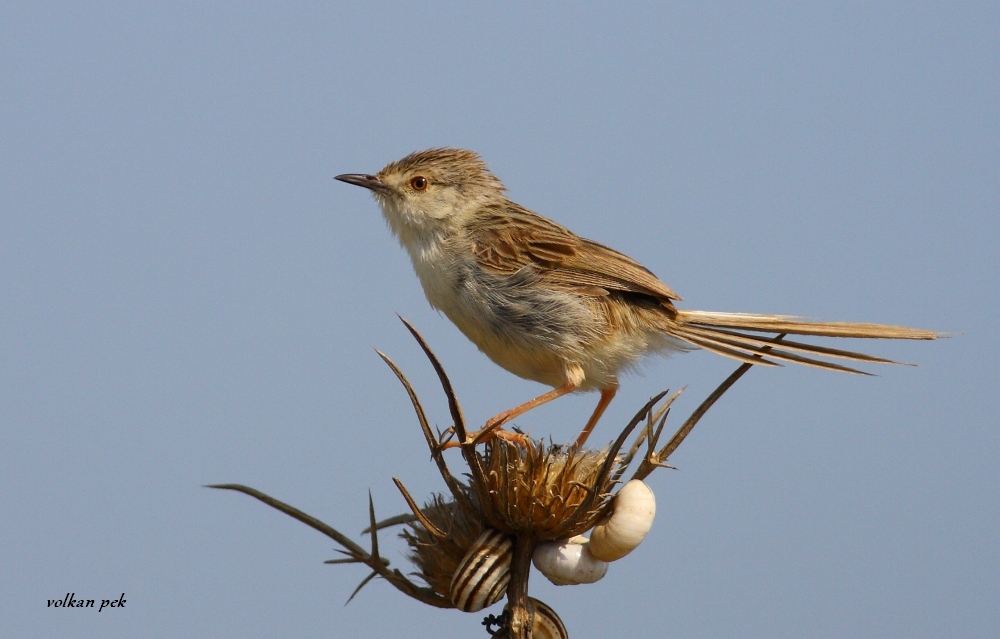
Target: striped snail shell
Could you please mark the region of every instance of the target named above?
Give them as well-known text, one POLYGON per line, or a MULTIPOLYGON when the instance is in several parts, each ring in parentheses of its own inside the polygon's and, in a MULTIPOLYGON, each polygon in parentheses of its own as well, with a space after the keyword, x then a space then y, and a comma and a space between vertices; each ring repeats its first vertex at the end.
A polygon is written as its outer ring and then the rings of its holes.
POLYGON ((533 554, 532 561, 536 568, 551 582, 556 585, 572 585, 596 582, 606 574, 608 563, 597 559, 591 554, 587 537, 577 536, 566 540, 547 542, 538 545, 533 554))
POLYGON ((503 598, 509 581, 513 544, 510 538, 495 530, 489 528, 484 530, 471 546, 453 576, 450 586, 450 596, 456 608, 466 612, 477 612, 495 603, 503 598))
MULTIPOLYGON (((532 639, 568 639, 568 632, 560 618, 553 609, 543 602, 532 597, 528 597, 528 607, 531 613, 532 639)), ((505 614, 510 609, 509 602, 504 608, 505 614)))
POLYGON ((624 557, 638 546, 651 528, 655 514, 655 499, 653 493, 645 483, 640 480, 631 480, 624 485, 615 496, 612 506, 612 513, 608 519, 594 527, 590 537, 590 552, 598 559, 610 562, 624 557))
POLYGON ((529 601, 531 605, 533 614, 532 621, 532 639, 568 639, 568 633, 562 621, 552 608, 539 600, 529 597, 529 601))

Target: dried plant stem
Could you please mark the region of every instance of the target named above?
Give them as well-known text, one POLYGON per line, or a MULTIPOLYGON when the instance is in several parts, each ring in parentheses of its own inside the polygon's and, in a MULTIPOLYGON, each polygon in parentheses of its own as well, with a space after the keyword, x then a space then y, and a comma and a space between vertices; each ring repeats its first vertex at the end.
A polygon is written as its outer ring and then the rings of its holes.
MULTIPOLYGON (((727 390, 755 364, 747 362, 741 365, 708 396, 689 417, 665 446, 655 453, 651 452, 642 461, 634 474, 633 479, 643 479, 647 476, 658 466, 664 466, 670 455, 676 450, 702 417, 727 390)), ((782 333, 769 342, 779 344, 786 334, 782 333)), ((770 347, 766 347, 761 354, 755 355, 754 359, 761 359, 770 347)))
POLYGON ((390 368, 405 388, 411 401, 432 456, 446 485, 454 498, 467 507, 471 507, 457 480, 451 474, 443 457, 440 446, 431 429, 421 404, 414 390, 406 377, 394 362, 384 354, 376 349, 376 352, 390 368))
POLYGON ((515 538, 512 561, 510 571, 510 579, 507 590, 507 597, 509 616, 509 639, 531 639, 531 611, 528 599, 528 582, 530 573, 532 554, 536 544, 534 537, 530 534, 520 534, 515 538))
MULTIPOLYGON (((611 445, 593 490, 589 492, 570 518, 564 524, 565 529, 569 529, 578 521, 593 507, 594 503, 600 496, 599 491, 604 479, 610 478, 614 466, 618 460, 618 454, 628 437, 642 419, 649 415, 653 407, 658 402, 665 396, 668 391, 663 391, 652 398, 640 409, 611 445)), ((611 507, 609 501, 605 508, 611 507)))
POLYGON ((431 363, 437 375, 448 400, 449 409, 453 419, 453 428, 460 444, 461 453, 469 468, 473 482, 482 485, 486 484, 485 473, 481 460, 475 449, 475 444, 469 441, 465 419, 450 381, 439 361, 419 332, 405 319, 399 316, 400 319, 418 343, 431 363))
MULTIPOLYGON (((239 484, 219 484, 205 486, 211 488, 237 491, 248 495, 304 523, 334 540, 344 548, 344 553, 348 556, 346 560, 333 560, 333 563, 362 563, 372 569, 374 575, 381 576, 402 592, 426 604, 441 608, 453 608, 453 603, 429 588, 418 586, 409 580, 398 570, 388 568, 388 561, 381 558, 378 552, 377 532, 375 528, 374 510, 369 496, 372 549, 370 553, 338 531, 327 524, 309 515, 298 509, 255 489, 239 484)), ((351 596, 370 580, 370 576, 364 580, 351 596)))

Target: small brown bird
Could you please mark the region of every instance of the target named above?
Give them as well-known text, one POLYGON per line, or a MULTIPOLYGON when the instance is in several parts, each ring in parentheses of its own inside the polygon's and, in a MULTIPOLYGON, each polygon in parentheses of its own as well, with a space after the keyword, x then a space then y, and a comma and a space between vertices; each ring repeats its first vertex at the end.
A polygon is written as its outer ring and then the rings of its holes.
POLYGON ((815 357, 892 364, 884 358, 792 341, 778 341, 766 334, 790 334, 835 337, 935 340, 937 332, 880 324, 806 321, 794 316, 691 311, 676 308, 674 302, 682 299, 641 264, 614 250, 586 239, 506 198, 505 188, 474 151, 440 148, 417 152, 387 166, 376 175, 344 174, 334 179, 371 189, 389 226, 409 255, 430 304, 445 314, 490 359, 513 374, 551 386, 555 389, 491 418, 476 438, 537 406, 574 391, 600 390, 600 401, 576 442, 582 445, 619 388, 619 374, 633 368, 644 355, 702 348, 744 362, 774 366, 787 362, 861 374, 859 370, 815 357))

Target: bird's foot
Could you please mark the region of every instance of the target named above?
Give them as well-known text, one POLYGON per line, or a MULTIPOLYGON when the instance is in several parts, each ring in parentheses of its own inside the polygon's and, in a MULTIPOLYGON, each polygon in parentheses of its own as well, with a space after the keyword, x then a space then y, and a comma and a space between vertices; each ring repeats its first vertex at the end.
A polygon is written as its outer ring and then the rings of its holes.
MULTIPOLYGON (((526 434, 505 430, 500 427, 510 418, 505 412, 501 414, 489 420, 482 429, 468 434, 464 444, 476 445, 492 437, 506 440, 522 448, 526 448, 530 439, 526 434)), ((451 448, 461 447, 464 443, 450 439, 454 432, 454 428, 444 431, 447 438, 439 442, 438 449, 443 450, 451 448)))

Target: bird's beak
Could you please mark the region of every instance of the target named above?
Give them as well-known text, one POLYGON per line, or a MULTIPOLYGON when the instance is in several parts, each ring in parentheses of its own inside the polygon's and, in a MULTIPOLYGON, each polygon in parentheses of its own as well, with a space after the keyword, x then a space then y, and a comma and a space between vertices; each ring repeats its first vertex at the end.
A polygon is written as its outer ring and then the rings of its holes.
POLYGON ((369 189, 374 192, 380 193, 389 192, 389 187, 376 176, 364 174, 343 174, 334 177, 334 179, 351 184, 369 189))

